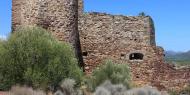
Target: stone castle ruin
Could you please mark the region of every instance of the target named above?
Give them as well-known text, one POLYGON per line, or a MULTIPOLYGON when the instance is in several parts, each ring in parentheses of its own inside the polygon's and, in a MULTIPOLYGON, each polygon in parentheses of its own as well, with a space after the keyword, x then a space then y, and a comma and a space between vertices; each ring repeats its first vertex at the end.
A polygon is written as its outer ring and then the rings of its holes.
POLYGON ((76 56, 79 60, 80 66, 83 67, 86 72, 91 72, 94 68, 98 66, 106 59, 110 59, 115 61, 118 63, 128 63, 132 72, 132 77, 135 84, 140 85, 150 85, 158 87, 160 89, 180 89, 184 87, 190 83, 190 69, 176 69, 172 66, 164 62, 164 52, 163 48, 156 46, 154 24, 152 18, 149 16, 131 16, 113 15, 102 13, 95 12, 89 13, 83 13, 83 0, 19 0, 12 0, 12 25, 13 31, 20 26, 26 26, 30 25, 35 26, 40 26, 52 32, 53 35, 61 41, 65 41, 71 43, 75 49, 76 56))

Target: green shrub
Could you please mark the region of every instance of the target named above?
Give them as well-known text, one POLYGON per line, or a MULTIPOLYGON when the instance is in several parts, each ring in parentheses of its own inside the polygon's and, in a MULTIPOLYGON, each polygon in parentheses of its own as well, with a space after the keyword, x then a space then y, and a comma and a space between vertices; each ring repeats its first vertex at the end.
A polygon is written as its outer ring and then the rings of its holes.
POLYGON ((179 93, 177 91, 171 90, 167 93, 169 93, 169 95, 179 95, 179 93))
MULTIPOLYGON (((5 42, 6 41, 4 41, 0 39, 0 57, 3 56, 3 52, 5 52, 5 48, 3 47, 5 42)), ((4 62, 2 61, 4 60, 0 60, 0 63, 4 62)), ((0 71, 0 73, 1 73, 1 72, 0 71)))
POLYGON ((0 85, 0 89, 8 89, 13 85, 19 84, 24 85, 32 86, 35 88, 41 88, 45 89, 49 88, 53 89, 58 86, 58 85, 62 80, 66 78, 70 78, 75 79, 78 84, 81 80, 82 72, 78 66, 77 61, 72 50, 71 46, 65 43, 57 41, 52 35, 45 30, 41 28, 35 27, 28 27, 26 28, 22 28, 14 32, 8 39, 6 43, 2 46, 4 50, 0 55, 2 55, 0 58, 1 61, 0 66, 0 70, 2 78, 0 81, 2 84, 0 85))
POLYGON ((140 11, 139 16, 146 16, 145 12, 141 12, 140 11))
POLYGON ((114 63, 111 61, 106 61, 105 64, 104 64, 98 68, 96 69, 92 72, 92 76, 88 79, 87 80, 87 84, 90 90, 94 91, 97 86, 98 86, 107 80, 109 80, 112 82, 110 83, 117 84, 122 84, 128 88, 130 87, 130 84, 129 83, 131 79, 130 76, 130 72, 129 68, 127 64, 118 64, 114 63))
POLYGON ((3 65, 4 59, 2 57, 4 56, 6 49, 4 47, 5 41, 0 39, 0 91, 1 90, 7 87, 7 85, 2 84, 3 76, 2 77, 3 73, 1 70, 2 69, 4 68, 1 66, 2 63, 3 65))

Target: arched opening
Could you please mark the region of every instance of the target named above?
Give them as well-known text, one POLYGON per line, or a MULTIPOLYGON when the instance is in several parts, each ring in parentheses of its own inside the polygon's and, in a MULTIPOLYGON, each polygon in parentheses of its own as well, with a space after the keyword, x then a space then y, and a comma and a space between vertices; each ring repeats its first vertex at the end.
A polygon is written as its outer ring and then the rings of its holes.
POLYGON ((141 53, 132 53, 131 55, 130 53, 129 60, 143 60, 144 55, 141 53))

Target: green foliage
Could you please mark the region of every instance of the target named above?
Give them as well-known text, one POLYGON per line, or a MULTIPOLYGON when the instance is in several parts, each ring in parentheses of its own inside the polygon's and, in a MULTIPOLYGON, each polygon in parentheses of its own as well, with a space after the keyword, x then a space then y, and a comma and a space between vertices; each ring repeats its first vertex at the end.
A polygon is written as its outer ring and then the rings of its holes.
POLYGON ((130 86, 130 84, 129 83, 131 79, 130 76, 130 72, 129 68, 127 64, 118 64, 114 63, 111 61, 106 61, 105 64, 94 70, 91 77, 87 80, 87 83, 90 90, 94 91, 97 86, 98 86, 107 80, 109 80, 112 82, 110 83, 117 84, 122 84, 126 86, 128 89, 130 86))
POLYGON ((179 95, 175 92, 171 92, 173 91, 169 92, 169 95, 179 95))
MULTIPOLYGON (((6 51, 6 50, 4 46, 5 45, 5 41, 4 40, 0 40, 0 86, 0 90, 3 89, 7 88, 7 85, 5 85, 2 83, 3 77, 3 71, 2 73, 1 69, 3 69, 3 68, 1 64, 3 64, 4 61, 3 57, 6 51)), ((6 80, 5 79, 5 81, 6 81, 6 80)))
POLYGON ((186 66, 190 65, 190 59, 186 59, 172 58, 165 58, 166 62, 174 64, 177 66, 186 66))
POLYGON ((145 16, 147 15, 143 12, 139 13, 139 16, 145 16))
MULTIPOLYGON (((3 53, 4 51, 5 53, 5 48, 3 47, 5 42, 6 41, 0 40, 0 57, 4 55, 2 55, 3 53)), ((0 60, 0 62, 1 64, 3 60, 0 60)))
POLYGON ((166 54, 165 59, 168 63, 172 63, 178 66, 186 66, 190 65, 190 58, 189 60, 190 56, 190 51, 184 52, 180 52, 166 51, 165 54, 166 54))
POLYGON ((16 31, 9 37, 7 41, 2 47, 3 50, 4 48, 4 52, 1 52, 0 60, 2 61, 0 64, 0 70, 2 78, 0 81, 1 82, 0 89, 7 89, 16 84, 27 85, 32 86, 36 88, 41 88, 45 89, 49 88, 53 88, 57 87, 60 82, 64 79, 67 78, 71 78, 75 79, 78 84, 81 80, 82 75, 82 71, 80 69, 77 64, 77 61, 72 50, 71 46, 65 43, 57 41, 52 35, 45 30, 41 28, 32 27, 28 28, 22 28, 16 31))

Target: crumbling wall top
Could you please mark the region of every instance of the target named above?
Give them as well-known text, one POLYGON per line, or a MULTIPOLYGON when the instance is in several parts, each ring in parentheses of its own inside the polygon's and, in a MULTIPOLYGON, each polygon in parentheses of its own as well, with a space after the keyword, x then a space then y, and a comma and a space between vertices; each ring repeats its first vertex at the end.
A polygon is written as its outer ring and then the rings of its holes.
MULTIPOLYGON (((90 33, 97 36, 100 36, 100 32, 102 35, 106 35, 112 37, 113 39, 117 37, 118 39, 122 39, 124 41, 120 41, 122 42, 130 44, 135 44, 152 45, 152 46, 156 45, 155 42, 155 33, 153 25, 153 22, 150 16, 130 16, 116 15, 112 15, 104 13, 93 12, 91 13, 84 13, 80 23, 81 23, 82 29, 80 30, 85 30, 82 32, 88 32, 85 34, 89 34, 90 36, 90 33)), ((101 40, 99 39, 98 39, 99 41, 101 40)), ((81 36, 83 36, 82 34, 81 36)))

